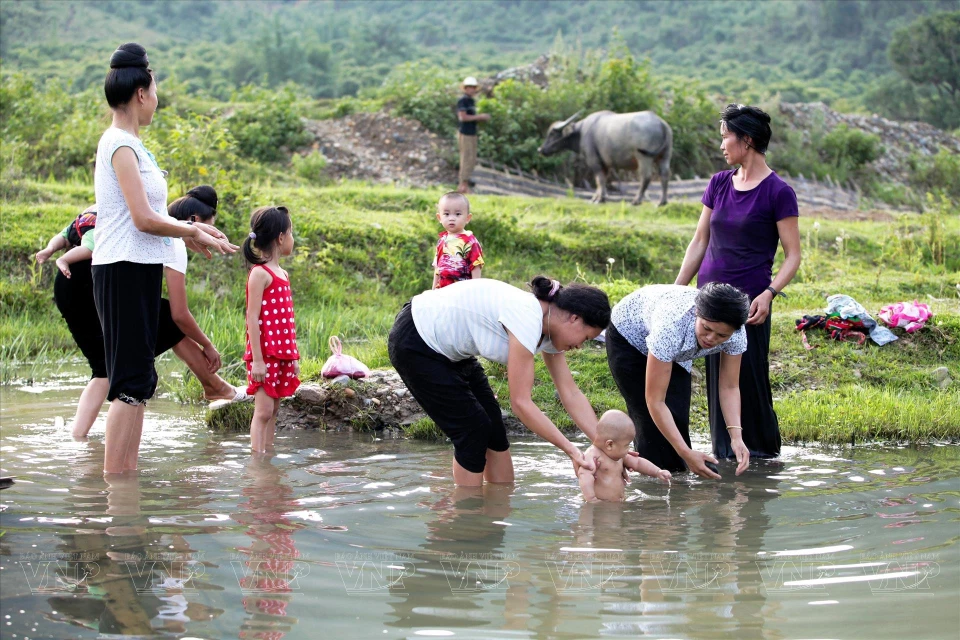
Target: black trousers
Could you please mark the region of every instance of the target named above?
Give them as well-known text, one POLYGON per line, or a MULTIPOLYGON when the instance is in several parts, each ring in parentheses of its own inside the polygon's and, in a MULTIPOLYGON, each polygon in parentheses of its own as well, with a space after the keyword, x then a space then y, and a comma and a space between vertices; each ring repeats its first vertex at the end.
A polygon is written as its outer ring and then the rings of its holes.
POLYGON ((411 307, 408 302, 398 314, 388 339, 388 353, 392 364, 410 392, 427 414, 453 443, 455 460, 466 470, 475 473, 484 472, 487 450, 501 452, 510 449, 500 407, 481 364, 475 357, 455 362, 431 349, 422 339, 413 321, 411 307))
POLYGON ((154 363, 155 350, 158 337, 163 269, 163 264, 144 264, 125 262, 92 266, 95 302, 103 334, 107 376, 109 380, 108 401, 119 399, 129 404, 141 404, 153 396, 158 381, 154 363))
MULTIPOLYGON (((636 428, 635 446, 638 453, 659 467, 674 472, 687 470, 684 461, 662 434, 648 411, 645 392, 647 356, 631 345, 611 324, 606 331, 606 344, 608 363, 611 373, 626 403, 628 413, 636 428)), ((689 417, 691 398, 691 375, 679 364, 673 363, 665 399, 666 404, 684 441, 690 446, 689 427, 689 417)))
MULTIPOLYGON (((771 315, 762 325, 745 325, 748 344, 747 350, 741 357, 740 381, 742 436, 752 458, 768 458, 780 456, 781 440, 777 416, 774 410, 769 377, 769 363, 768 359, 771 331, 771 315)), ((714 455, 719 459, 735 457, 720 406, 719 397, 720 353, 706 357, 706 375, 709 415, 714 455)))
POLYGON ((67 278, 58 269, 54 283, 54 299, 57 307, 65 321, 74 340, 89 364, 92 378, 107 378, 107 372, 102 331, 94 300, 93 283, 90 259, 71 264, 71 278, 67 278))

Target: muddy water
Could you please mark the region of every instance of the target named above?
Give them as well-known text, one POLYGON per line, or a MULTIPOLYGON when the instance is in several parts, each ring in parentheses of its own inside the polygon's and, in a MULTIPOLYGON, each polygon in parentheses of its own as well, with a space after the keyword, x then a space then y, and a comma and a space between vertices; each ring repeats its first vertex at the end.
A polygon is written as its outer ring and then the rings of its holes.
POLYGON ((727 466, 720 484, 681 478, 670 488, 635 478, 625 505, 583 505, 565 457, 533 439, 513 443, 518 484, 481 493, 451 489, 448 447, 341 434, 280 432, 273 458, 250 458, 247 435, 212 436, 204 427, 200 410, 159 398, 148 406, 139 478, 106 483, 102 476, 102 421, 87 442, 75 442, 55 417, 68 416, 84 380, 67 374, 37 386, 0 388, 2 475, 17 475, 17 485, 0 493, 0 631, 3 638, 84 638, 157 635, 198 638, 406 638, 582 638, 600 636, 783 638, 953 638, 960 627, 960 449, 953 447, 788 450, 780 463, 757 466, 736 480, 727 466))

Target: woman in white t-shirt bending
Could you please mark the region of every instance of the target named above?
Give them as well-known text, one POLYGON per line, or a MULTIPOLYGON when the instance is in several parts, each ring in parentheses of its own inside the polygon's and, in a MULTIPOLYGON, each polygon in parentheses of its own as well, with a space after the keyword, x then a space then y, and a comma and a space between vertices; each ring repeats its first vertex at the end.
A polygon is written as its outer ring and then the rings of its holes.
POLYGON ((593 460, 587 460, 532 401, 535 355, 540 352, 555 384, 562 403, 577 426, 593 440, 598 420, 589 402, 576 385, 563 352, 580 347, 587 340, 596 338, 609 322, 611 308, 606 293, 594 287, 576 284, 564 287, 558 282, 538 275, 531 283, 533 294, 499 281, 485 278, 465 281, 415 296, 398 314, 388 342, 390 360, 417 402, 454 444, 453 477, 458 486, 481 486, 483 482, 504 483, 514 482, 514 472, 501 411, 477 355, 507 366, 512 411, 532 431, 565 452, 577 467, 595 468, 593 460))
POLYGON ((217 229, 201 224, 190 225, 171 218, 166 212, 167 186, 164 174, 139 138, 140 127, 149 125, 157 108, 157 88, 144 48, 136 43, 126 43, 113 53, 104 87, 105 96, 112 111, 112 125, 103 134, 98 145, 94 178, 98 215, 92 270, 95 300, 103 331, 110 404, 106 424, 104 473, 114 473, 136 469, 146 400, 155 392, 157 377, 154 364, 164 264, 176 260, 173 238, 185 238, 190 248, 209 254, 210 248, 228 254, 237 251, 217 229))

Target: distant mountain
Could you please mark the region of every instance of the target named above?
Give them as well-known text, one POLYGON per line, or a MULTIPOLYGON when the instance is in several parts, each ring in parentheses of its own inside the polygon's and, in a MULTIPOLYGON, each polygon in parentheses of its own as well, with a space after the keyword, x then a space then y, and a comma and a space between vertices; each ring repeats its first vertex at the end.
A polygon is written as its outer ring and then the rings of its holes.
POLYGON ((778 92, 784 100, 840 102, 849 107, 863 107, 862 96, 880 78, 893 72, 885 51, 892 31, 927 13, 960 10, 960 0, 895 0, 695 1, 691 0, 587 1, 509 0, 431 1, 191 1, 113 0, 94 2, 25 0, 0 3, 0 50, 4 74, 15 70, 67 80, 76 90, 100 83, 109 53, 123 41, 144 43, 161 78, 174 73, 190 90, 224 98, 242 84, 277 86, 292 80, 316 97, 351 95, 365 87, 377 86, 397 63, 424 58, 441 66, 480 74, 523 63, 556 46, 602 48, 622 41, 637 55, 650 57, 658 74, 696 77, 711 91, 751 100, 778 92))

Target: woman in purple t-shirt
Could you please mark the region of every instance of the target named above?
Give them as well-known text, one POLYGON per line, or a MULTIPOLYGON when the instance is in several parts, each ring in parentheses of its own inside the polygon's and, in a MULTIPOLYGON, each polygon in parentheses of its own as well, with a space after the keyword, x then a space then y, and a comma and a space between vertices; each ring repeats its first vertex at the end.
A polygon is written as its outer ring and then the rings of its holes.
MULTIPOLYGON (((781 440, 770 387, 768 355, 771 329, 770 316, 772 301, 793 278, 801 261, 797 195, 766 163, 765 154, 771 135, 770 116, 756 107, 731 104, 721 113, 721 150, 727 163, 740 168, 720 172, 712 177, 702 198, 703 208, 693 239, 688 247, 675 284, 687 285, 696 274, 698 287, 710 282, 721 282, 733 285, 748 294, 752 301, 746 326, 748 347, 742 358, 740 372, 740 389, 742 405, 743 440, 754 457, 775 457, 779 455, 781 440), (784 248, 785 260, 774 279, 771 270, 779 242, 784 248)), ((714 454, 727 459, 734 455, 719 404, 719 355, 706 359, 708 402, 714 454)))

